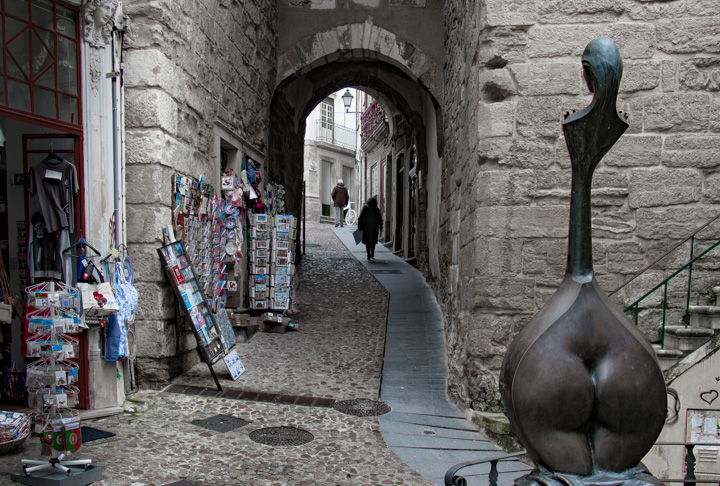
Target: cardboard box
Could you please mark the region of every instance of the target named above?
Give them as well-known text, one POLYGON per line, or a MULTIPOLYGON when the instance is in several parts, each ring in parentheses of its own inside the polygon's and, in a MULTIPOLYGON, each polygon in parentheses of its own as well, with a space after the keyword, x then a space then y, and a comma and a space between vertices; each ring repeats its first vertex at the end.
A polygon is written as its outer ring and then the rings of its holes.
POLYGON ((278 313, 267 312, 260 315, 260 319, 266 322, 289 324, 291 319, 282 315, 278 313))
POLYGON ((289 327, 285 324, 276 322, 266 321, 262 321, 259 326, 259 330, 263 332, 274 333, 284 333, 289 327))
POLYGON ((242 306, 242 297, 239 291, 228 291, 227 294, 225 308, 237 308, 242 306))
POLYGON ((231 322, 233 327, 247 327, 258 326, 259 324, 258 318, 249 314, 236 313, 232 313, 232 317, 231 322))

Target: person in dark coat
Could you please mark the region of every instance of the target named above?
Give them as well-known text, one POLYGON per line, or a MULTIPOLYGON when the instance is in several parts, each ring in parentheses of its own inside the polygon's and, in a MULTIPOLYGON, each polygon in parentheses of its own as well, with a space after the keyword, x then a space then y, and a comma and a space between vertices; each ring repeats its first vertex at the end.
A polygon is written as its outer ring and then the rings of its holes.
POLYGON ((367 256, 368 261, 373 261, 375 246, 379 238, 379 233, 383 226, 383 220, 376 198, 370 197, 364 206, 360 214, 358 221, 358 228, 363 230, 362 241, 366 246, 367 256))
POLYGON ((337 184, 333 189, 331 195, 334 207, 335 215, 335 227, 344 226, 344 207, 348 205, 349 197, 349 192, 342 179, 339 179, 337 184))

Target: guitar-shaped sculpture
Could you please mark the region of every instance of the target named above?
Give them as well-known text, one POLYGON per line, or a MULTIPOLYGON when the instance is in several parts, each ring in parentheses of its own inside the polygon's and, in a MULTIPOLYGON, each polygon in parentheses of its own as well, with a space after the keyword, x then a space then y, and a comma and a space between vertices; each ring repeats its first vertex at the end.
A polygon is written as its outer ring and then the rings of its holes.
POLYGON ((536 465, 535 471, 521 480, 519 484, 619 484, 662 484, 637 466, 653 445, 663 426, 666 413, 666 389, 664 379, 651 345, 646 338, 608 299, 595 280, 592 263, 591 215, 591 184, 593 172, 599 162, 629 126, 616 109, 616 100, 622 73, 622 62, 617 48, 610 38, 599 38, 590 42, 583 53, 582 62, 586 82, 594 97, 590 105, 578 113, 566 114, 562 126, 572 164, 572 186, 567 265, 565 277, 556 293, 514 340, 505 356, 500 377, 502 399, 513 430, 536 465))

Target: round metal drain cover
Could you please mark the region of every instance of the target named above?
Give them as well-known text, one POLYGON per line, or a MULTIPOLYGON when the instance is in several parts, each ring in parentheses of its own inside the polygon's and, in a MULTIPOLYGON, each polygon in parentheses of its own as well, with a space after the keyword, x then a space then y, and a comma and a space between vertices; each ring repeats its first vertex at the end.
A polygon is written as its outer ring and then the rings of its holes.
POLYGON ((391 411, 391 408, 383 402, 367 399, 353 399, 349 400, 335 402, 334 409, 344 413, 361 417, 382 415, 391 411))
POLYGON ((314 438, 313 434, 305 430, 294 427, 284 426, 279 427, 273 427, 258 429, 249 434, 250 439, 256 442, 273 446, 293 446, 302 445, 311 442, 314 438))

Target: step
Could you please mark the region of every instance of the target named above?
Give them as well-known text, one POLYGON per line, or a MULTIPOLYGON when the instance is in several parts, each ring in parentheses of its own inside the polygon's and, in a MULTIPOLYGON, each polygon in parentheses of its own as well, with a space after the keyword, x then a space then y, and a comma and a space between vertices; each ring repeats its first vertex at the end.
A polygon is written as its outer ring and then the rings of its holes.
POLYGON ((681 360, 683 356, 683 352, 679 350, 667 348, 663 349, 660 348, 660 345, 653 345, 654 350, 659 362, 661 369, 663 372, 671 368, 681 360))
POLYGON ((665 327, 665 336, 664 343, 666 349, 676 349, 681 351, 686 354, 693 351, 706 342, 714 335, 713 329, 707 329, 688 326, 675 325, 665 327))
POLYGON ((688 309, 690 316, 690 325, 694 327, 716 330, 720 330, 720 306, 712 306, 690 305, 688 309))

